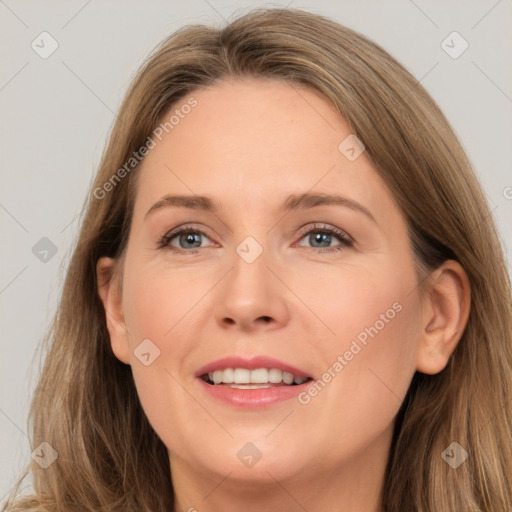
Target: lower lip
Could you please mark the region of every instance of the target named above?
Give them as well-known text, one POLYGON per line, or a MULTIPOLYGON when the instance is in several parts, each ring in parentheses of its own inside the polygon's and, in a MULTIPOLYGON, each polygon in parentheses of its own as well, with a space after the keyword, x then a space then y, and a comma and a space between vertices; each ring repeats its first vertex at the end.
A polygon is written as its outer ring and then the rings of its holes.
POLYGON ((199 383, 208 394, 218 400, 233 406, 253 408, 261 408, 296 397, 301 392, 309 385, 311 381, 306 382, 298 385, 288 386, 283 386, 255 389, 237 389, 222 385, 212 385, 205 382, 202 378, 198 378, 199 383))

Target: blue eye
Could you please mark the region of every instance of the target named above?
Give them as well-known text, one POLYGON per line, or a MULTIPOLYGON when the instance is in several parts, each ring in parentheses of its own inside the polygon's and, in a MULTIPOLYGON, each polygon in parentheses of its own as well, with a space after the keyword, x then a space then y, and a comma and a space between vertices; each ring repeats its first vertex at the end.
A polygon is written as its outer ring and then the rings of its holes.
POLYGON ((314 244, 319 243, 326 243, 328 244, 321 247, 309 247, 312 249, 316 249, 320 252, 330 252, 347 248, 353 246, 353 241, 347 234, 337 228, 324 226, 325 225, 315 225, 313 229, 309 229, 301 239, 308 237, 309 242, 314 244), (339 239, 340 245, 330 246, 330 242, 334 239, 339 239))
POLYGON ((165 235, 162 239, 159 245, 160 248, 167 248, 176 252, 189 253, 193 253, 197 252, 197 249, 201 247, 201 243, 200 236, 207 236, 201 231, 189 226, 184 226, 184 227, 165 235), (179 244, 183 244, 185 248, 175 246, 171 244, 172 240, 177 238, 179 244), (194 247, 190 247, 191 244, 194 247))
MULTIPOLYGON (((310 243, 315 244, 328 244, 320 247, 313 246, 306 248, 319 252, 330 252, 342 250, 353 246, 355 242, 344 232, 336 228, 323 225, 315 225, 302 235, 300 239, 301 240, 309 236, 310 243), (340 243, 334 246, 330 245, 333 239, 337 239, 340 243)), ((211 244, 202 245, 201 237, 209 238, 205 233, 191 226, 184 226, 167 234, 162 238, 159 244, 159 249, 167 249, 174 252, 192 254, 197 253, 199 249, 213 245, 211 244), (176 238, 178 247, 172 243, 176 238)))

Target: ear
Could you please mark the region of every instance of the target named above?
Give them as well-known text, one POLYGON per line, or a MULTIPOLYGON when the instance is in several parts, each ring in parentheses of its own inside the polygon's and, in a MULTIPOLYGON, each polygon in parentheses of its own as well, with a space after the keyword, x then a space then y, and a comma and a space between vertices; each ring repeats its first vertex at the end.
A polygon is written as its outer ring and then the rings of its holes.
POLYGON ((116 260, 107 257, 103 257, 98 260, 96 268, 98 287, 98 292, 105 310, 107 327, 109 332, 112 349, 117 358, 125 364, 129 364, 130 360, 130 352, 126 327, 122 305, 122 290, 119 273, 116 260))
POLYGON ((417 371, 428 374, 437 374, 445 368, 463 333, 469 316, 471 294, 469 280, 462 266, 454 260, 447 260, 439 268, 435 270, 430 278, 427 290, 422 298, 421 335, 417 358, 417 371))

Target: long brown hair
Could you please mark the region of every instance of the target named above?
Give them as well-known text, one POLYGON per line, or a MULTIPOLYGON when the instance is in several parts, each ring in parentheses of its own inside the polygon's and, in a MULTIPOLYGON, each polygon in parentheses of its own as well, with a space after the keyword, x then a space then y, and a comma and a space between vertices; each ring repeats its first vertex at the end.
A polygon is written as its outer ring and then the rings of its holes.
POLYGON ((383 503, 385 512, 422 511, 512 511, 512 310, 511 287, 501 247, 488 206, 471 165, 449 123, 420 83, 383 49, 365 37, 326 18, 295 9, 257 9, 219 29, 198 25, 184 27, 160 44, 140 70, 125 96, 87 201, 85 216, 68 270, 58 311, 46 340, 49 351, 31 405, 29 421, 33 448, 46 441, 58 452, 58 459, 45 470, 32 460, 3 510, 82 511, 173 510, 173 495, 167 449, 150 426, 139 401, 129 365, 122 364, 111 351, 104 310, 97 293, 96 263, 101 256, 121 257, 125 248, 131 220, 138 164, 113 182, 113 176, 146 142, 170 107, 184 100, 196 90, 228 77, 265 77, 308 86, 330 100, 365 145, 366 154, 391 191, 406 218, 420 282, 446 259, 456 259, 467 273, 471 288, 471 312, 463 335, 446 368, 436 376, 416 373, 398 415, 385 480, 383 503), (455 470, 440 455, 455 440, 469 453, 467 460, 455 470), (31 471, 35 493, 15 500, 21 480, 31 471))

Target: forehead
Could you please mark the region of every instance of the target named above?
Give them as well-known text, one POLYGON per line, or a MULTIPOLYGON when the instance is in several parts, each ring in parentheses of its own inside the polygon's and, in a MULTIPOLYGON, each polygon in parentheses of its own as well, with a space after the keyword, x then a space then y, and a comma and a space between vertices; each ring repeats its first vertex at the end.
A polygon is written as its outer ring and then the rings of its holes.
POLYGON ((163 195, 170 193, 208 195, 220 199, 220 203, 243 205, 245 209, 266 205, 269 211, 274 211, 274 204, 293 193, 299 194, 312 190, 325 193, 338 192, 349 196, 355 200, 384 210, 394 207, 394 200, 364 153, 354 161, 350 161, 339 148, 341 142, 352 134, 350 127, 329 101, 316 91, 298 84, 288 84, 283 81, 255 79, 236 80, 232 79, 192 92, 170 108, 162 118, 163 124, 173 118, 154 147, 145 157, 139 178, 136 208, 148 208, 163 195), (182 108, 192 100, 196 101, 194 108, 182 108))

